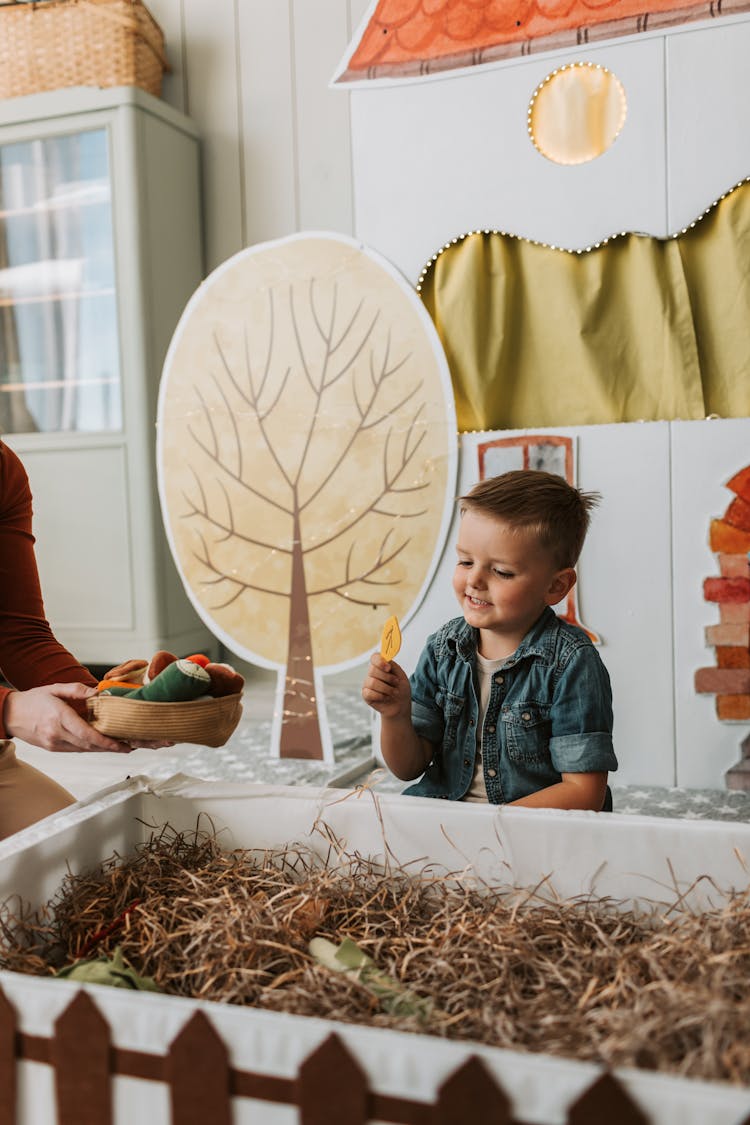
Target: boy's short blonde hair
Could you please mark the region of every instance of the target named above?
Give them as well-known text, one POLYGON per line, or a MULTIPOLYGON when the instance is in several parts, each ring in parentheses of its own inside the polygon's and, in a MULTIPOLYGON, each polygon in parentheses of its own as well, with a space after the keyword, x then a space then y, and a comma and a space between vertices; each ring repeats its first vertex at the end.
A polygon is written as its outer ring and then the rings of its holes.
POLYGON ((600 494, 593 492, 583 492, 573 487, 561 476, 540 470, 515 470, 478 482, 466 495, 459 497, 460 511, 475 510, 504 521, 515 528, 531 531, 538 537, 540 545, 552 555, 556 566, 562 569, 576 566, 589 525, 591 512, 601 499, 600 494))

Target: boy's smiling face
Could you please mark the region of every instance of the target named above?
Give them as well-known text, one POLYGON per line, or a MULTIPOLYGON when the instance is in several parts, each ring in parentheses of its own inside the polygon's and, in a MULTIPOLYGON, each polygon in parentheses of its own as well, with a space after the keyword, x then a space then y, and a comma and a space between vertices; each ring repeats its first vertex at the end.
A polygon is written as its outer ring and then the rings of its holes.
POLYGON ((513 652, 547 605, 555 605, 563 599, 575 582, 574 568, 560 569, 532 531, 513 527, 506 521, 469 507, 461 517, 457 546, 457 562, 452 585, 467 623, 480 631, 479 651, 486 659, 499 659, 513 652))

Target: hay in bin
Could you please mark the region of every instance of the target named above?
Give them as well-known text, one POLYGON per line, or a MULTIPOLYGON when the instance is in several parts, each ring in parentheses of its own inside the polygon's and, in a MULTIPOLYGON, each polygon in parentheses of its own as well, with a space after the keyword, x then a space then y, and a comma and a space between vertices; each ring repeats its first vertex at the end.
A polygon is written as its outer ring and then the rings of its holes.
POLYGON ((636 914, 597 898, 549 903, 530 893, 481 890, 380 865, 361 856, 334 854, 326 865, 314 854, 293 847, 274 851, 222 851, 212 832, 179 833, 166 825, 126 860, 114 854, 94 875, 68 876, 56 898, 40 913, 24 915, 18 904, 6 903, 0 915, 0 967, 43 976, 83 955, 111 954, 117 945, 136 973, 153 978, 166 993, 481 1042, 490 1045, 750 1085, 750 892, 735 895, 721 909, 695 914, 678 904, 671 910, 636 914), (383 969, 414 993, 431 999, 433 1008, 425 1020, 388 1014, 362 983, 330 972, 310 958, 308 943, 313 936, 353 940, 383 969))

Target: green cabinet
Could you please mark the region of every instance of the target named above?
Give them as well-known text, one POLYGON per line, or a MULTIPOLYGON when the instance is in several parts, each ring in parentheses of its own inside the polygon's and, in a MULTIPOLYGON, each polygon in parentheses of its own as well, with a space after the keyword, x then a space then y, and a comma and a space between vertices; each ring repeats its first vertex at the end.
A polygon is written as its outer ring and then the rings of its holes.
POLYGON ((199 141, 193 122, 159 100, 133 87, 111 89, 73 88, 0 102, 0 434, 22 458, 31 479, 35 508, 34 527, 47 614, 59 638, 85 663, 108 663, 165 649, 181 653, 198 649, 215 653, 218 646, 190 605, 173 564, 162 525, 156 487, 155 448, 158 383, 169 342, 185 304, 202 280, 199 141))

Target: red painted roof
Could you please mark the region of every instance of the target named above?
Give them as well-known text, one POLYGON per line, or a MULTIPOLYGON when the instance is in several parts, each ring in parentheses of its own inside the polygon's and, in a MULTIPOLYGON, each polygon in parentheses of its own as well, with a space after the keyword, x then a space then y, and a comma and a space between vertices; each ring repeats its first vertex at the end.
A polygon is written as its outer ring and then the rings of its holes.
POLYGON ((720 6, 707 0, 687 5, 685 0, 380 0, 338 81, 344 82, 383 77, 403 77, 474 65, 484 62, 666 26, 717 15, 717 10, 734 14, 750 7, 750 0, 740 0, 720 6))

